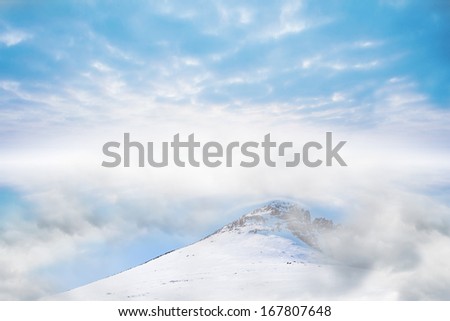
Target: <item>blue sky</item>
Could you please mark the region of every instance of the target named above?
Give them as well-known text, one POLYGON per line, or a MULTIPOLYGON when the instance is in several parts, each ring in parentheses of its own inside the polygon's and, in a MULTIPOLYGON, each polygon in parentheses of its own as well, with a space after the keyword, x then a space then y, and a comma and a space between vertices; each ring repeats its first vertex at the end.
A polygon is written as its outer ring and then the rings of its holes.
POLYGON ((193 242, 243 213, 246 208, 274 198, 295 199, 329 217, 359 210, 369 195, 390 189, 393 194, 430 197, 437 204, 447 207, 448 175, 450 84, 450 6, 447 1, 378 0, 362 1, 275 1, 262 3, 258 1, 11 1, 0 2, 0 251, 7 257, 20 252, 12 261, 1 260, 0 276, 10 281, 0 287, 0 298, 30 298, 79 285, 135 265, 172 248, 193 242), (205 140, 255 139, 270 131, 279 138, 316 137, 329 130, 349 142, 349 170, 287 172, 283 169, 182 171, 178 169, 133 171, 100 168, 101 147, 104 142, 118 138, 126 131, 144 139, 168 139, 177 132, 202 134, 205 140))

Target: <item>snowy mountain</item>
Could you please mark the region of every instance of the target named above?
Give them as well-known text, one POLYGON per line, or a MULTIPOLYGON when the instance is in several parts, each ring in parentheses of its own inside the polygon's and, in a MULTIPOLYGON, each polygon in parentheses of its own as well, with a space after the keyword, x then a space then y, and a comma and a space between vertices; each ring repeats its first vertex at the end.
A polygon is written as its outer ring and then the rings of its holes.
POLYGON ((247 234, 252 233, 266 235, 271 235, 283 237, 291 240, 295 243, 305 243, 312 247, 317 247, 317 237, 321 231, 333 229, 333 221, 322 218, 316 218, 312 222, 310 212, 301 208, 296 204, 280 201, 273 201, 266 205, 247 214, 216 232, 212 235, 219 234, 228 233, 247 234))
POLYGON ((51 299, 70 300, 271 300, 326 299, 388 299, 395 298, 395 294, 386 290, 387 286, 382 278, 371 276, 366 271, 335 262, 323 255, 317 245, 318 239, 324 231, 332 232, 334 228, 333 222, 322 218, 312 219, 310 213, 297 205, 289 202, 274 201, 245 215, 198 242, 158 257, 146 263, 116 275, 58 295, 51 299))

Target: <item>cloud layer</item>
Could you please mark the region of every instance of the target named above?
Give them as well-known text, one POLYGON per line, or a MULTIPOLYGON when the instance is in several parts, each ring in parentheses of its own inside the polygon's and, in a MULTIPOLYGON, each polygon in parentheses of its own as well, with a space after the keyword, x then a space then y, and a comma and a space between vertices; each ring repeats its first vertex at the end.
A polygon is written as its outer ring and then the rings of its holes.
POLYGON ((201 1, 195 4, 178 1, 126 5, 95 1, 40 5, 2 2, 0 20, 0 186, 5 198, 0 203, 0 277, 5 281, 0 288, 1 299, 29 299, 119 271, 160 252, 195 240, 235 218, 247 206, 275 198, 295 199, 311 207, 326 205, 345 215, 339 218, 348 227, 328 251, 333 256, 361 266, 387 270, 395 275, 401 299, 448 298, 445 250, 448 246, 449 141, 448 106, 449 63, 445 37, 448 33, 448 13, 439 1, 372 1, 342 7, 339 1, 330 1, 325 7, 312 1, 276 1, 262 8, 257 2, 201 1), (292 141, 298 146, 310 140, 321 140, 327 131, 333 131, 336 139, 348 141, 343 154, 349 166, 317 169, 299 168, 174 168, 101 168, 103 143, 120 139, 126 131, 141 142, 171 140, 176 132, 185 137, 193 132, 202 141, 260 141, 267 132, 278 142, 292 141), (107 267, 64 281, 63 266, 97 268, 92 258, 108 251, 117 246, 114 258, 104 257, 107 267), (133 244, 137 240, 153 243, 133 260, 125 257, 123 244, 133 244), (166 234, 166 246, 156 240, 166 234), (54 278, 48 276, 52 269, 59 271, 54 278))

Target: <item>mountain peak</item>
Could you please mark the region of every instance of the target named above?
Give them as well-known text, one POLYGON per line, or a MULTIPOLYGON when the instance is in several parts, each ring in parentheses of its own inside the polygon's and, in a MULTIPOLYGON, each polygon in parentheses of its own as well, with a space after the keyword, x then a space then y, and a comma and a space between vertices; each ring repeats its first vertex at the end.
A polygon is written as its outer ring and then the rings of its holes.
POLYGON ((309 211, 304 209, 299 205, 295 203, 286 201, 275 200, 270 202, 263 206, 254 210, 222 228, 212 235, 219 235, 223 233, 235 233, 240 234, 251 233, 267 235, 276 235, 285 237, 297 242, 302 242, 315 248, 318 247, 317 237, 325 230, 333 229, 334 225, 332 221, 324 218, 316 218, 312 219, 309 211))
POLYGON ((378 278, 374 287, 361 287, 361 291, 346 291, 342 294, 342 279, 335 279, 339 276, 350 275, 357 280, 363 279, 367 272, 334 262, 317 250, 316 241, 324 229, 333 229, 333 222, 325 219, 312 219, 310 213, 297 204, 283 201, 272 201, 245 215, 206 238, 187 246, 158 257, 134 268, 51 298, 53 300, 166 300, 282 300, 329 299, 338 298, 359 299, 363 296, 378 299, 392 294, 381 285, 378 278))

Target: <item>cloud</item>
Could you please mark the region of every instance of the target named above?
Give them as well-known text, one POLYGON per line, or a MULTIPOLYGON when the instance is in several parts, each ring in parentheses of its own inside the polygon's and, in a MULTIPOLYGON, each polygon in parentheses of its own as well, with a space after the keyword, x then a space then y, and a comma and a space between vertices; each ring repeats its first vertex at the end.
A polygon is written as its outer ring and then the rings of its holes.
MULTIPOLYGON (((394 283, 401 298, 446 298, 445 251, 448 236, 447 197, 429 192, 449 188, 448 161, 449 113, 424 84, 425 75, 445 75, 445 68, 431 56, 423 58, 415 46, 427 47, 403 29, 388 25, 382 16, 377 16, 379 29, 364 20, 366 15, 349 13, 330 4, 327 8, 307 2, 280 1, 263 7, 258 1, 245 4, 223 1, 187 5, 185 1, 139 4, 128 13, 113 7, 101 20, 97 15, 102 3, 91 3, 87 15, 52 18, 37 11, 35 19, 45 27, 34 29, 33 38, 40 40, 29 44, 26 61, 6 55, 9 48, 29 39, 31 35, 10 29, 1 34, 3 74, 0 83, 0 184, 17 191, 30 211, 2 219, 0 226, 0 278, 7 281, 0 290, 1 298, 36 298, 55 289, 42 277, 42 271, 58 264, 91 256, 93 247, 125 242, 141 235, 156 235, 161 231, 175 238, 192 241, 236 218, 236 209, 275 198, 299 199, 306 204, 326 204, 348 214, 342 234, 328 251, 338 259, 349 260, 357 266, 374 267, 396 279, 394 283), (344 153, 349 168, 297 169, 259 167, 254 169, 226 168, 106 169, 101 167, 103 143, 122 139, 124 132, 130 132, 137 141, 169 141, 177 132, 184 136, 194 132, 201 141, 260 141, 268 132, 278 141, 292 141, 299 145, 309 140, 322 140, 326 131, 333 131, 337 140, 348 140, 344 153), (426 274, 428 268, 444 280, 441 284, 426 274), (417 69, 426 60, 426 71, 417 69)), ((431 37, 433 33, 424 24, 423 33, 431 37)))
POLYGON ((267 35, 276 39, 285 35, 299 33, 307 28, 306 22, 301 20, 297 18, 298 13, 301 8, 302 3, 297 1, 294 1, 285 3, 281 8, 281 11, 279 17, 278 25, 267 35))
MULTIPOLYGON (((138 168, 108 170, 100 167, 102 143, 111 140, 120 140, 124 131, 131 130, 133 137, 141 142, 168 140, 177 132, 186 134, 194 132, 201 141, 216 140, 225 142, 255 140, 260 141, 265 133, 270 132, 277 141, 293 140, 297 144, 313 139, 320 140, 329 127, 323 115, 316 115, 321 121, 308 122, 308 118, 292 119, 286 108, 272 111, 265 106, 254 106, 236 111, 225 109, 184 109, 161 105, 148 109, 138 105, 108 105, 109 111, 126 107, 123 118, 111 124, 101 121, 81 131, 76 124, 65 123, 64 129, 67 134, 61 134, 59 127, 46 128, 46 132, 36 135, 32 143, 25 143, 2 150, 1 170, 2 184, 15 187, 32 207, 29 217, 17 217, 1 236, 4 263, 18 273, 7 278, 19 281, 36 270, 63 260, 82 255, 83 244, 114 241, 159 230, 175 234, 191 233, 199 236, 235 217, 223 215, 235 204, 249 204, 280 197, 299 199, 308 204, 332 204, 351 214, 349 233, 343 234, 330 252, 335 256, 365 267, 391 268, 398 273, 409 273, 430 263, 421 261, 423 247, 445 240, 445 206, 440 207, 437 201, 424 198, 423 204, 412 190, 433 186, 441 181, 449 183, 448 167, 439 145, 433 146, 415 130, 416 126, 435 131, 430 139, 445 134, 445 117, 438 116, 439 112, 422 106, 422 122, 416 123, 418 108, 414 106, 411 122, 406 111, 399 120, 388 111, 399 106, 384 97, 401 92, 398 87, 387 91, 380 90, 380 104, 387 112, 378 112, 374 128, 351 128, 333 124, 336 139, 348 140, 345 157, 350 167, 312 170, 304 168, 295 170, 283 168, 269 169, 263 166, 252 170, 235 168, 201 169, 171 167, 166 169, 138 168), (428 240, 424 236, 438 232, 436 240, 428 240), (352 243, 359 245, 350 252, 345 252, 352 243), (29 167, 29 160, 33 160, 33 167, 29 167), (231 123, 234 130, 228 131, 231 123), (426 211, 428 216, 419 216, 426 211)), ((424 101, 405 100, 404 108, 424 101)), ((17 289, 18 297, 27 297, 25 285, 23 290, 17 289)), ((143 103, 146 99, 134 97, 134 101, 143 103)))
POLYGON ((5 30, 7 31, 0 32, 0 43, 2 43, 8 47, 16 46, 17 45, 31 38, 31 35, 25 32, 18 30, 5 30))
POLYGON ((349 211, 345 224, 337 233, 322 240, 322 248, 324 252, 341 262, 348 263, 360 268, 366 269, 366 276, 353 286, 367 286, 363 282, 371 279, 380 281, 380 274, 384 280, 391 280, 385 287, 395 293, 397 299, 406 300, 445 300, 450 298, 450 278, 446 272, 449 261, 450 236, 449 231, 450 221, 448 217, 449 207, 428 196, 398 190, 394 185, 388 185, 383 187, 371 185, 369 192, 363 191, 354 196, 359 199, 353 209, 349 211))

